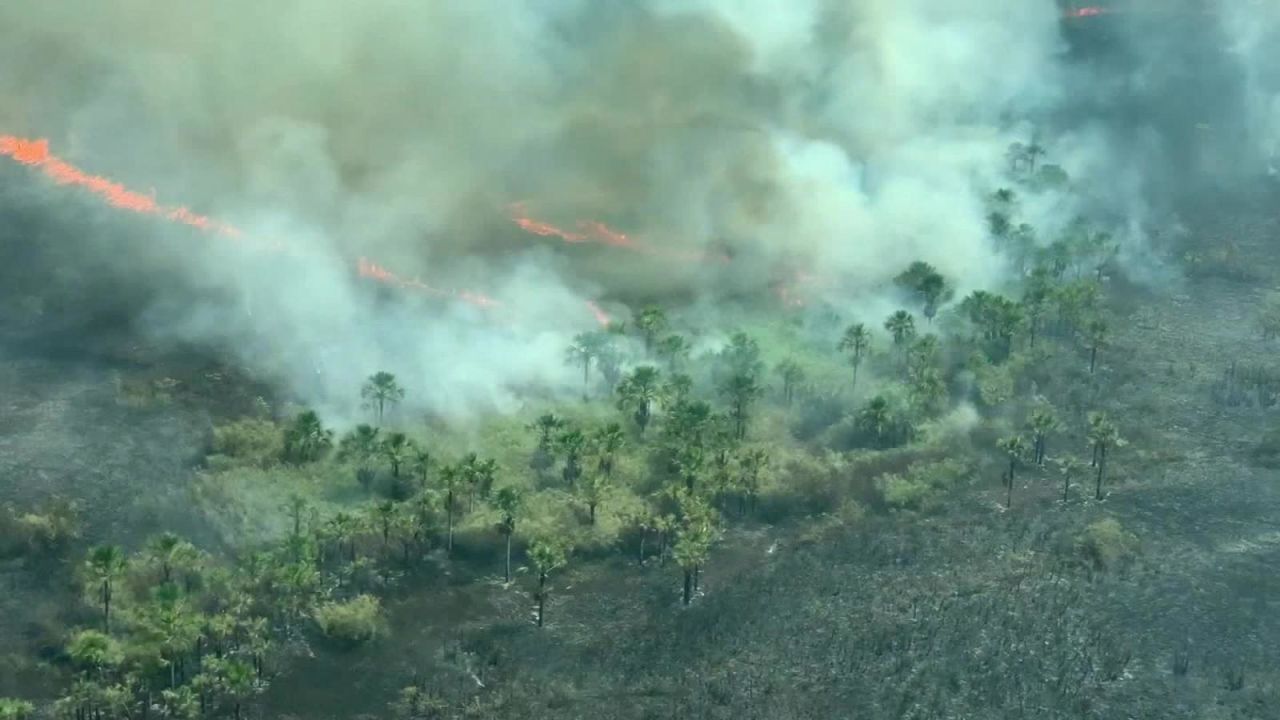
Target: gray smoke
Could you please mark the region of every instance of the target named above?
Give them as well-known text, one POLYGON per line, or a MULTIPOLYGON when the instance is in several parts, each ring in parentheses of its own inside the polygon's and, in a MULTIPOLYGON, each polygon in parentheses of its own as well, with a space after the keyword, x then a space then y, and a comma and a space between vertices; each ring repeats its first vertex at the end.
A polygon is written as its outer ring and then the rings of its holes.
MULTIPOLYGON (((1114 133, 1113 123, 1069 111, 1132 81, 1070 68, 1054 1, 859 0, 473 0, 455 3, 204 0, 197 2, 50 0, 0 5, 0 132, 52 138, 54 150, 78 164, 214 215, 291 248, 283 256, 217 246, 165 256, 165 282, 119 268, 120 281, 156 285, 144 321, 156 335, 224 346, 307 401, 340 411, 353 409, 356 379, 382 367, 403 375, 416 408, 460 416, 516 406, 526 392, 570 392, 576 377, 561 356, 570 336, 595 325, 584 301, 595 297, 619 314, 628 300, 659 297, 707 307, 721 291, 759 291, 796 272, 823 277, 828 300, 875 302, 887 280, 915 259, 931 261, 965 290, 997 286, 1008 273, 987 236, 984 196, 1006 182, 1005 148, 1035 136, 1082 187, 1111 182, 1116 213, 1144 213, 1153 187, 1142 140, 1114 133), (381 297, 351 274, 351 264, 361 255, 436 286, 482 290, 503 304, 498 311, 381 297), (647 255, 600 247, 563 247, 514 229, 504 208, 523 200, 535 215, 572 229, 577 218, 602 219, 653 249, 647 255), (688 252, 732 255, 728 264, 691 262, 688 252)), ((1251 126, 1260 145, 1277 140, 1272 80, 1262 69, 1275 10, 1235 4, 1221 16, 1240 48, 1251 126)), ((1024 206, 1050 232, 1081 209, 1051 193, 1024 206)), ((1136 35, 1127 41, 1149 68, 1155 52, 1136 35)), ((161 249, 178 230, 160 227, 152 244, 161 249)), ((1118 228, 1138 244, 1143 230, 1129 222, 1118 228)), ((85 242, 91 255, 113 250, 85 242)))

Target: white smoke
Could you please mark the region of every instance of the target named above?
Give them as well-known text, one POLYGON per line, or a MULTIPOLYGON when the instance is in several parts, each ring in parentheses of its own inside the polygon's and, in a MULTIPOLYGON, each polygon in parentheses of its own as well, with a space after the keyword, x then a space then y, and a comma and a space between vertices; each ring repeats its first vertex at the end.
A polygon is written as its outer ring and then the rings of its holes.
MULTIPOLYGON (((1004 270, 988 239, 983 197, 1004 181, 1006 147, 1031 138, 1045 118, 1073 103, 1080 88, 1064 69, 1058 7, 1054 0, 654 0, 648 4, 547 0, 473 0, 453 3, 206 0, 176 4, 150 0, 48 0, 0 5, 0 133, 51 137, 54 149, 78 164, 199 209, 294 248, 288 259, 214 251, 195 253, 176 262, 187 287, 217 291, 223 301, 167 285, 147 317, 157 334, 221 344, 310 402, 350 406, 360 378, 380 368, 399 373, 412 392, 412 408, 461 415, 512 408, 523 391, 568 392, 577 382, 562 353, 572 334, 594 326, 585 301, 681 296, 697 307, 712 305, 720 287, 766 289, 784 270, 820 275, 851 296, 866 295, 918 258, 935 264, 964 291, 998 283, 1004 270), (718 270, 663 256, 592 247, 558 247, 513 229, 502 208, 518 199, 560 224, 595 216, 658 248, 729 250, 735 262, 718 270), (503 303, 496 312, 381 299, 350 272, 353 259, 362 255, 435 286, 481 290, 503 303)), ((1100 126, 1043 140, 1057 162, 1078 178, 1128 178, 1125 205, 1137 205, 1147 178, 1115 153, 1118 143, 1100 126)), ((1275 11, 1238 5, 1225 16, 1245 57, 1264 58, 1269 44, 1254 21, 1275 11)), ((1274 140, 1276 96, 1259 91, 1253 109, 1260 135, 1274 140)), ((1076 209, 1033 198, 1023 208, 1048 224, 1063 222, 1076 209)), ((1272 80, 1257 69, 1250 77, 1258 89, 1272 80)))

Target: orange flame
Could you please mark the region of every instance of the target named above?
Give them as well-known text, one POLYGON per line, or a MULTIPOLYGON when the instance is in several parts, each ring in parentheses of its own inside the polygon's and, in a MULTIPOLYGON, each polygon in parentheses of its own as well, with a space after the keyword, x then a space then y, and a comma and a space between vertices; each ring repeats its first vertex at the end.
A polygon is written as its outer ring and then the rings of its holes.
POLYGON ((590 310, 601 327, 608 327, 612 321, 610 316, 594 301, 588 300, 587 305, 590 310))
POLYGON ((729 256, 723 253, 715 254, 700 252, 690 252, 657 247, 643 243, 599 221, 591 220, 578 220, 577 225, 578 232, 568 231, 544 221, 535 219, 528 214, 526 203, 517 202, 507 206, 511 219, 518 226, 528 232, 545 237, 556 237, 568 243, 576 243, 594 242, 645 254, 702 263, 712 261, 726 263, 730 261, 729 256))
MULTIPOLYGON (((245 235, 240 229, 195 213, 184 207, 167 207, 158 203, 153 197, 136 192, 105 178, 88 174, 51 154, 47 139, 29 140, 7 135, 0 135, 0 155, 8 156, 23 165, 37 168, 58 184, 81 187, 104 199, 110 206, 141 214, 156 216, 229 238, 240 238, 245 235)), ((451 296, 481 307, 489 308, 498 306, 498 302, 482 294, 464 290, 450 292, 431 287, 418 280, 407 280, 364 258, 357 261, 357 273, 362 277, 436 296, 451 296)), ((279 243, 273 243, 274 248, 281 249, 279 243)))

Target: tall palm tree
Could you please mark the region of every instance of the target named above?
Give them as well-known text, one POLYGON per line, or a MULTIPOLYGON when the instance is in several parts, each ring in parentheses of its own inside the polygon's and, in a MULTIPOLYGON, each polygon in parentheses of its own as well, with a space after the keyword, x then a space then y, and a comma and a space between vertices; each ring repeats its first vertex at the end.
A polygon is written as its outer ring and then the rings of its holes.
POLYGON ((617 455, 625 443, 625 434, 620 424, 616 422, 610 422, 596 430, 592 437, 592 450, 597 459, 597 470, 607 478, 612 477, 617 455))
POLYGON ((693 380, 688 374, 677 373, 670 376, 662 386, 659 395, 665 405, 672 407, 679 405, 687 400, 692 392, 693 380))
POLYGON ((110 634, 111 609, 116 582, 123 576, 127 569, 128 562, 124 552, 119 546, 107 545, 91 548, 87 558, 85 568, 89 582, 97 587, 96 594, 103 611, 104 633, 110 634))
POLYGON ((413 455, 411 462, 411 469, 418 482, 418 489, 422 490, 428 487, 431 466, 433 459, 429 451, 419 448, 413 455))
POLYGON ((884 327, 891 334, 895 346, 901 347, 915 336, 915 329, 914 320, 911 314, 905 310, 898 310, 886 320, 884 327))
POLYGON ((788 359, 779 363, 775 368, 775 372, 781 377, 783 385, 783 397, 787 407, 792 404, 796 388, 804 381, 805 375, 803 368, 793 359, 788 359))
POLYGON ((569 364, 581 367, 583 386, 582 391, 584 400, 588 399, 589 395, 588 391, 591 365, 601 357, 606 340, 605 336, 597 332, 578 333, 573 339, 572 343, 566 351, 566 360, 569 364))
POLYGON ((547 582, 551 573, 566 564, 568 551, 567 546, 557 538, 544 537, 533 540, 529 548, 529 557, 538 576, 538 586, 535 596, 537 603, 537 627, 543 627, 544 623, 546 601, 548 593, 547 582))
POLYGON ((857 424, 865 431, 872 433, 875 437, 877 446, 883 447, 893 427, 893 419, 892 412, 889 402, 882 396, 872 397, 859 413, 857 417, 857 424))
POLYGON ((393 500, 385 500, 370 506, 370 518, 378 529, 381 536, 384 554, 389 546, 390 536, 399 512, 399 505, 393 500))
POLYGON ((664 338, 658 345, 658 352, 667 360, 669 372, 674 373, 679 371, 684 360, 688 358, 691 348, 688 342, 682 335, 673 334, 664 338))
POLYGON ((668 322, 665 313, 659 308, 655 306, 648 306, 641 310, 635 320, 635 324, 642 336, 647 353, 652 353, 658 338, 668 328, 668 322))
POLYGON ((1015 435, 999 440, 997 445, 1006 455, 1009 463, 1005 478, 1007 485, 1007 493, 1006 508, 1011 507, 1012 490, 1015 482, 1015 474, 1019 464, 1026 455, 1027 451, 1027 445, 1025 439, 1020 435, 1015 435))
POLYGON ((1084 330, 1085 340, 1090 353, 1089 373, 1094 373, 1099 349, 1106 344, 1108 329, 1108 324, 1103 318, 1093 317, 1087 323, 1084 330))
POLYGON ((472 512, 474 508, 474 502, 477 495, 483 498, 487 496, 497 474, 497 463, 493 458, 481 459, 474 453, 469 453, 462 462, 462 480, 467 484, 468 498, 468 512, 472 512))
POLYGON ((850 363, 853 368, 853 382, 856 387, 858 371, 862 362, 870 348, 871 334, 863 323, 853 323, 846 328, 838 346, 839 350, 848 354, 850 363))
POLYGON ((919 375, 928 369, 936 368, 941 352, 941 345, 936 334, 926 334, 915 339, 909 346, 907 350, 907 367, 908 377, 913 377, 919 375))
POLYGON ((564 465, 562 475, 567 487, 572 489, 582 473, 582 458, 587 448, 587 437, 581 429, 575 428, 570 428, 561 433, 557 439, 557 449, 564 458, 564 465))
POLYGON ((723 382, 719 388, 722 395, 726 397, 731 405, 730 414, 733 420, 735 437, 740 440, 745 437, 751 407, 754 402, 763 392, 754 375, 746 374, 735 374, 723 382))
POLYGON ((392 477, 398 480, 400 478, 402 466, 411 461, 416 450, 406 434, 402 432, 392 432, 382 442, 379 449, 382 456, 391 468, 392 477))
POLYGON ((551 453, 556 435, 565 425, 565 420, 552 413, 545 413, 537 418, 528 428, 538 433, 538 450, 544 453, 551 453))
POLYGON ((1069 492, 1072 482, 1076 478, 1081 477, 1087 469, 1087 466, 1080 460, 1073 456, 1065 456, 1067 457, 1053 460, 1063 478, 1063 490, 1062 501, 1064 504, 1068 502, 1069 492))
POLYGON ((605 474, 597 472, 587 474, 579 490, 579 496, 588 509, 589 525, 596 525, 597 510, 599 506, 605 499, 612 485, 610 478, 605 474))
POLYGON ((755 448, 746 451, 739 459, 740 478, 739 483, 746 501, 748 510, 754 512, 756 499, 759 493, 763 473, 769 462, 769 454, 764 449, 755 448))
POLYGON ((618 405, 621 410, 630 411, 642 436, 651 419, 654 406, 659 400, 661 374, 656 367, 648 366, 639 366, 627 375, 618 387, 618 405))
POLYGON ((945 279, 931 264, 917 260, 895 278, 895 283, 918 298, 922 306, 923 313, 929 323, 935 316, 940 304, 950 299, 953 293, 945 279))
POLYGON ((697 590, 699 571, 709 556, 711 546, 715 539, 715 511, 707 502, 697 495, 687 492, 681 492, 677 499, 680 509, 680 518, 673 550, 673 556, 683 573, 682 604, 688 606, 697 590))
POLYGON ((359 484, 367 490, 372 484, 375 473, 373 466, 375 458, 380 454, 382 446, 379 436, 379 429, 367 424, 361 424, 343 436, 339 443, 338 455, 339 461, 356 463, 356 478, 359 484))
POLYGON ((330 518, 327 524, 327 533, 335 542, 339 555, 341 555, 343 545, 346 544, 348 549, 348 562, 354 562, 356 558, 356 544, 355 537, 359 529, 360 524, 357 518, 347 512, 339 511, 330 518))
POLYGON ((316 412, 308 410, 300 413, 286 430, 284 436, 284 451, 288 459, 298 464, 316 461, 332 448, 334 431, 324 427, 316 412))
POLYGON ((162 584, 171 584, 175 571, 194 564, 198 553, 195 547, 174 533, 166 532, 152 538, 148 543, 147 552, 151 559, 160 568, 162 584))
POLYGON ((452 553, 454 530, 454 520, 455 496, 457 488, 464 478, 464 470, 458 465, 446 465, 441 468, 438 474, 438 479, 444 490, 444 504, 446 513, 447 527, 446 553, 452 553))
POLYGON ((385 411, 389 406, 393 406, 403 400, 406 395, 405 390, 401 387, 394 374, 384 371, 379 371, 369 377, 361 390, 361 395, 367 406, 375 411, 378 425, 382 424, 384 417, 385 411))
POLYGON ((495 508, 499 510, 501 517, 499 525, 499 530, 505 539, 505 569, 504 578, 506 583, 511 583, 511 557, 512 539, 516 529, 517 521, 524 504, 524 498, 522 490, 516 486, 508 485, 499 489, 494 497, 493 503, 495 508))
POLYGON ((1028 425, 1032 433, 1033 443, 1032 452, 1034 464, 1043 465, 1046 453, 1046 443, 1048 434, 1060 428, 1060 422, 1053 410, 1046 402, 1042 402, 1032 412, 1028 425))
POLYGON ((1102 500, 1102 486, 1106 465, 1108 450, 1115 447, 1122 447, 1128 442, 1120 436, 1118 429, 1105 412, 1091 412, 1088 417, 1088 437, 1093 449, 1093 464, 1096 469, 1096 478, 1095 499, 1102 500))

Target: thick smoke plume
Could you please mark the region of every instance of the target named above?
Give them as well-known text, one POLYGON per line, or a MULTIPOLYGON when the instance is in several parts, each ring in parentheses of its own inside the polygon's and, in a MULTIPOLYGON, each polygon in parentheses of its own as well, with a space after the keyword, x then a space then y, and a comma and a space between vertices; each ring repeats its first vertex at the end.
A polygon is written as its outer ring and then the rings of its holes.
MULTIPOLYGON (((617 313, 627 304, 657 298, 705 308, 719 295, 761 293, 781 278, 821 276, 829 300, 872 302, 892 276, 917 258, 934 264, 965 290, 996 285, 1008 271, 995 254, 986 228, 984 196, 1004 182, 1006 147, 1035 136, 1077 180, 1129 178, 1120 206, 1138 205, 1151 187, 1142 156, 1105 121, 1071 114, 1110 78, 1071 67, 1057 5, 1051 0, 661 0, 279 1, 50 0, 0 5, 0 133, 46 138, 68 160, 296 249, 289 264, 246 248, 196 247, 170 227, 149 228, 155 236, 123 246, 77 239, 87 264, 104 258, 114 281, 151 288, 141 320, 153 334, 231 347, 249 364, 310 402, 350 410, 359 378, 382 367, 404 375, 416 407, 458 416, 516 406, 523 391, 569 392, 576 375, 562 360, 569 336, 594 326, 589 299, 617 313), (370 256, 406 277, 484 291, 513 311, 493 318, 474 309, 383 297, 349 272, 353 258, 370 256), (509 217, 512 204, 567 228, 582 217, 605 222, 656 252, 635 253, 603 243, 566 244, 522 231, 509 217)), ((1268 45, 1255 20, 1274 11, 1237 3, 1220 14, 1225 33, 1242 47, 1238 73, 1248 84, 1252 138, 1275 140, 1275 113, 1261 61, 1268 45)), ((1063 222, 1078 209, 1048 201, 1029 207, 1048 223, 1063 222)), ((1146 69, 1155 58, 1137 34, 1127 42, 1146 69)), ((68 200, 50 190, 45 211, 56 214, 68 200)))

